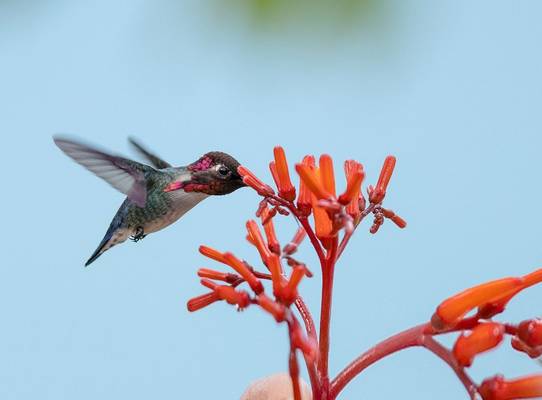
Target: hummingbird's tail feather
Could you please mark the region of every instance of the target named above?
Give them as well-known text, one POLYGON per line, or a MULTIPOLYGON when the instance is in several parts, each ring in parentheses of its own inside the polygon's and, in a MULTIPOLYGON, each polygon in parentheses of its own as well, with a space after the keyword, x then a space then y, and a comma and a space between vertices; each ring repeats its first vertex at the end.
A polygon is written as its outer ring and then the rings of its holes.
POLYGON ((108 246, 108 245, 111 240, 113 236, 113 231, 110 227, 104 237, 100 243, 97 248, 88 260, 86 261, 85 266, 86 267, 90 265, 93 262, 102 254, 108 249, 113 246, 112 245, 108 246))
POLYGON ((85 262, 85 267, 89 265, 93 262, 102 254, 109 249, 117 244, 124 242, 128 238, 130 234, 130 230, 124 227, 123 226, 123 213, 125 209, 122 205, 121 207, 115 216, 102 240, 94 252, 89 259, 85 262))
POLYGON ((105 250, 102 250, 105 245, 105 243, 102 244, 101 243, 89 259, 86 261, 85 266, 86 267, 88 266, 98 258, 105 250))

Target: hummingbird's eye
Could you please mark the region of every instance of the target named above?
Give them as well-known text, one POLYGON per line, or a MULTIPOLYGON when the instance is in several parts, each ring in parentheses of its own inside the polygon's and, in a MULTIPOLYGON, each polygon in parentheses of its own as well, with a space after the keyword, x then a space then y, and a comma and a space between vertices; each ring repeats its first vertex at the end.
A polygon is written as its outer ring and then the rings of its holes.
POLYGON ((223 176, 225 176, 229 175, 230 171, 227 167, 223 166, 220 166, 218 169, 218 173, 223 176))

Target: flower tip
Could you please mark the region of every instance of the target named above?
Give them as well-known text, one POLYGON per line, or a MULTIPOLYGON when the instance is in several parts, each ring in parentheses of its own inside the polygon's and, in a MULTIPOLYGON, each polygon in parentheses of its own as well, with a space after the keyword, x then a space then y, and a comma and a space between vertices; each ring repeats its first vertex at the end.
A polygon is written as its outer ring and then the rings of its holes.
POLYGON ((194 297, 187 302, 187 310, 190 312, 194 312, 199 310, 219 300, 218 296, 213 292, 194 297))

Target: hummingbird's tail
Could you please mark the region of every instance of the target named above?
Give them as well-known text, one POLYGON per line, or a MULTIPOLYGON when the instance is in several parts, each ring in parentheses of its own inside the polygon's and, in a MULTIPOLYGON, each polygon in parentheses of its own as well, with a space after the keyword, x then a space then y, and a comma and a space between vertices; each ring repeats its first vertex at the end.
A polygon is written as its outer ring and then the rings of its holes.
POLYGON ((108 242, 110 238, 107 238, 107 234, 98 247, 87 261, 86 260, 85 267, 86 267, 90 265, 93 262, 102 254, 107 250, 104 249, 108 242))
POLYGON ((93 262, 101 255, 106 251, 117 244, 124 242, 128 237, 130 233, 128 229, 122 227, 122 214, 119 209, 119 211, 111 223, 105 235, 100 243, 97 248, 91 256, 85 263, 85 267, 90 265, 93 262))
POLYGON ((108 230, 106 234, 102 240, 97 248, 88 260, 86 261, 85 266, 86 267, 90 265, 93 262, 102 254, 108 249, 113 246, 107 246, 111 239, 114 233, 109 230, 108 230))

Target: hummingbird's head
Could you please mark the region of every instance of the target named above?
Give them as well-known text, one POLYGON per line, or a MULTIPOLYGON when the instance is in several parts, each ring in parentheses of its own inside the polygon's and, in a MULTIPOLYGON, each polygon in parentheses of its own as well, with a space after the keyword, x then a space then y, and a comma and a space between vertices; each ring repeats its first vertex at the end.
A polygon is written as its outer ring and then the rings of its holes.
POLYGON ((193 184, 194 191, 202 192, 211 195, 223 195, 228 194, 244 186, 246 186, 237 171, 237 169, 240 165, 238 161, 228 154, 221 152, 209 152, 187 167, 191 172, 191 178, 190 183, 193 184))

